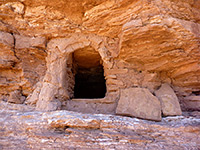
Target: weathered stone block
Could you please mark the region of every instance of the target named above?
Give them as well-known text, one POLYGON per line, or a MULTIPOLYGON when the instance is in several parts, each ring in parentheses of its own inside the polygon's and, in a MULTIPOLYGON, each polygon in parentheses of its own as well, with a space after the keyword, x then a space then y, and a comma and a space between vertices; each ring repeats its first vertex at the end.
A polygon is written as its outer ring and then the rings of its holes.
POLYGON ((155 92, 156 95, 160 101, 161 102, 162 112, 164 116, 168 116, 181 115, 182 113, 178 99, 172 88, 167 84, 166 83, 162 85, 160 89, 155 92))
POLYGON ((110 75, 123 74, 128 73, 128 69, 109 69, 107 70, 106 71, 106 75, 110 75))
POLYGON ((0 43, 13 47, 14 45, 14 39, 12 35, 8 33, 4 32, 0 32, 0 43))
POLYGON ((14 35, 16 40, 15 48, 20 49, 26 48, 37 47, 45 48, 46 44, 46 39, 43 37, 31 37, 18 35, 14 35))
POLYGON ((114 85, 123 86, 123 82, 119 80, 113 79, 107 79, 106 83, 109 85, 114 85))
POLYGON ((122 90, 121 91, 120 97, 116 111, 116 114, 129 116, 136 117, 144 119, 159 121, 161 121, 161 108, 159 100, 154 96, 152 95, 148 89, 142 88, 131 88, 122 90))

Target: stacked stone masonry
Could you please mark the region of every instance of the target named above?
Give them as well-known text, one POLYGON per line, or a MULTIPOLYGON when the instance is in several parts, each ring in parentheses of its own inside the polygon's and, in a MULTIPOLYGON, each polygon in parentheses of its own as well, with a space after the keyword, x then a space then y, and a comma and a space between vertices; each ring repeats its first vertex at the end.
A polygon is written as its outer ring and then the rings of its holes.
POLYGON ((0 2, 0 100, 15 103, 23 103, 35 106, 37 110, 53 110, 64 109, 86 113, 99 113, 128 115, 141 118, 160 121, 162 113, 164 116, 173 115, 180 115, 182 110, 200 110, 200 104, 200 0, 185 1, 157 0, 137 0, 133 1, 107 0, 94 1, 86 0, 81 1, 77 0, 72 2, 55 0, 53 1, 39 0, 8 0, 0 2), (73 72, 73 53, 81 49, 89 58, 84 61, 87 62, 92 55, 88 54, 87 47, 90 47, 100 55, 105 77, 107 90, 104 98, 96 99, 74 99, 75 74, 73 72), (147 101, 158 113, 156 118, 148 117, 149 110, 141 105, 147 101), (121 104, 125 101, 135 106, 141 114, 128 109, 129 105, 123 108, 129 112, 123 112, 121 104), (163 86, 167 86, 167 90, 162 90, 163 86), (144 95, 133 98, 135 95, 144 95), (142 112, 143 108, 148 112, 142 112), (127 98, 125 93, 129 93, 127 98), (68 9, 64 8, 68 5, 68 9), (142 103, 137 103, 137 100, 142 103))

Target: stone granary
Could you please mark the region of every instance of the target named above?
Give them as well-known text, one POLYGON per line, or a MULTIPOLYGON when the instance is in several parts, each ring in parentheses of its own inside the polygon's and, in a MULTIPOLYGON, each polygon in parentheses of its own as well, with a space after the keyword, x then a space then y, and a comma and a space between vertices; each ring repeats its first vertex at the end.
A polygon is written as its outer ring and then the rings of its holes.
POLYGON ((67 1, 52 0, 47 4, 45 0, 29 1, 16 1, 2 2, 0 9, 2 16, 2 21, 0 21, 0 45, 1 49, 0 54, 0 99, 12 103, 24 103, 28 105, 34 105, 37 110, 48 111, 63 109, 85 113, 92 113, 115 114, 131 116, 151 120, 160 121, 162 116, 168 116, 181 115, 182 111, 189 110, 200 110, 200 10, 199 0, 184 2, 186 1, 154 0, 150 1, 146 0, 138 1, 120 0, 80 1, 76 0, 69 5, 67 1), (66 10, 63 5, 70 7, 66 10))

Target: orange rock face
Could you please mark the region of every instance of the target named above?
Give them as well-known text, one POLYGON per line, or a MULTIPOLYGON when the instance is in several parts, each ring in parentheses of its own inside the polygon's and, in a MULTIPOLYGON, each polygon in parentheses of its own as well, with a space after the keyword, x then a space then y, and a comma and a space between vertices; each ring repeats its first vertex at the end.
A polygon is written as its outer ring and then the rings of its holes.
MULTIPOLYGON (((66 135, 73 134, 67 140, 56 133, 57 138, 52 140, 59 143, 73 141, 77 145, 77 135, 84 144, 80 144, 79 148, 88 148, 84 133, 97 139, 94 149, 116 149, 117 144, 120 149, 132 149, 128 143, 135 143, 131 145, 141 148, 140 143, 145 142, 146 149, 156 149, 154 143, 160 135, 159 130, 165 130, 162 134, 167 134, 166 130, 170 129, 173 125, 166 129, 163 124, 167 119, 161 116, 185 115, 186 111, 200 111, 200 0, 82 0, 2 0, 0 6, 0 102, 16 103, 12 107, 25 109, 22 104, 31 105, 26 107, 30 111, 37 110, 42 111, 67 110, 64 115, 71 114, 67 111, 75 111, 73 117, 78 118, 78 113, 117 114, 158 121, 162 121, 161 124, 155 124, 140 122, 145 128, 144 134, 149 132, 147 126, 151 128, 159 128, 154 134, 141 137, 131 131, 134 127, 133 122, 125 122, 115 117, 107 122, 102 121, 107 118, 99 119, 92 116, 92 121, 84 120, 84 116, 73 124, 69 118, 57 119, 54 123, 52 118, 59 118, 60 113, 43 113, 21 116, 26 119, 32 116, 36 122, 30 125, 23 120, 19 123, 28 126, 27 130, 36 130, 37 123, 43 124, 41 115, 46 115, 45 125, 56 130, 63 130, 66 135), (108 142, 102 142, 99 136, 112 137, 110 147, 108 142), (127 125, 127 136, 121 133, 127 125), (84 132, 91 128, 98 131, 90 132, 84 132), (122 126, 114 122, 124 122, 122 126), (112 133, 108 133, 110 129, 112 127, 112 133), (120 128, 119 132, 113 128, 120 128), (68 124, 62 123, 67 120, 68 124), (119 140, 116 134, 120 136, 119 140), (140 89, 139 91, 133 89, 140 89)), ((199 119, 194 125, 187 119, 178 117, 180 127, 169 133, 167 137, 170 144, 169 148, 161 142, 165 137, 159 138, 160 144, 157 149, 177 149, 178 142, 187 143, 186 141, 192 141, 189 145, 181 145, 183 149, 196 149, 195 144, 199 146, 198 140, 199 130, 199 119), (187 132, 182 139, 178 139, 175 147, 171 146, 175 140, 169 137, 176 137, 183 132, 187 132), (187 128, 183 128, 185 120, 190 122, 187 128)), ((34 144, 39 141, 43 144, 49 137, 41 138, 38 132, 33 137, 25 142, 32 143, 30 148, 41 149, 34 144)), ((1 124, 0 131, 10 132, 6 127, 10 122, 10 127, 14 130, 15 125, 11 118, 19 119, 18 115, 10 115, 10 121, 1 124)), ((5 148, 7 144, 0 142, 0 148, 5 148)), ((73 144, 68 148, 75 148, 73 144)), ((4 116, 4 111, 0 115, 4 116)), ((9 138, 13 138, 11 134, 9 138)))
POLYGON ((79 66, 82 62, 90 66, 92 60, 100 60, 103 67, 107 91, 104 98, 101 102, 111 105, 114 114, 114 108, 119 100, 120 90, 134 87, 147 88, 153 93, 164 83, 170 84, 179 99, 182 110, 198 110, 200 104, 196 101, 193 105, 194 100, 189 98, 193 96, 199 96, 200 86, 200 55, 199 50, 200 44, 200 8, 198 0, 192 1, 174 1, 166 0, 162 1, 154 0, 150 1, 144 0, 140 1, 136 0, 132 1, 127 0, 123 1, 105 0, 95 1, 87 0, 81 1, 77 0, 73 1, 51 1, 41 0, 31 1, 26 0, 20 1, 11 0, 1 1, 0 10, 1 16, 0 27, 0 45, 1 49, 0 56, 0 94, 1 100, 7 101, 11 92, 16 91, 21 91, 22 98, 28 97, 24 102, 36 104, 39 99, 38 108, 40 107, 42 102, 47 103, 51 101, 57 101, 56 103, 66 106, 66 100, 72 99, 74 95, 75 78, 73 59, 77 59, 79 66), (98 57, 89 52, 88 47, 99 53, 98 57), (77 50, 75 58, 73 55, 77 49, 77 50))

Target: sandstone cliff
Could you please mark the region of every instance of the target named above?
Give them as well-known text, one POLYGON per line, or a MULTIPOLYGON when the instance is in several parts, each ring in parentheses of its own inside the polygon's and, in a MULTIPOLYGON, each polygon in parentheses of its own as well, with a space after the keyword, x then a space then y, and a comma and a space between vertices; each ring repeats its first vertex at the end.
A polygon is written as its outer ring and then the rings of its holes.
MULTIPOLYGON (((162 121, 160 125, 147 122, 143 124, 148 124, 149 128, 162 128, 163 122, 162 117, 180 115, 184 114, 188 111, 200 111, 200 0, 80 0, 0 0, 0 102, 16 103, 16 107, 23 107, 27 105, 28 112, 36 110, 43 111, 68 110, 61 115, 66 115, 72 113, 70 111, 85 113, 118 114, 150 120, 162 121)), ((34 113, 30 117, 43 119, 38 116, 45 115, 47 119, 51 113, 34 113)), ((197 149, 198 141, 185 145, 186 149, 192 147, 197 149)), ((191 135, 192 138, 199 134, 199 119, 195 125, 195 135, 191 135)), ((93 115, 94 122, 99 122, 107 117, 100 119, 93 115)), ((186 119, 183 117, 178 124, 185 129, 184 124, 181 123, 186 119)), ((97 133, 92 131, 92 136, 100 136, 100 132, 97 133)), ((15 111, 11 118, 19 119, 15 111)), ((76 132, 79 136, 86 132, 81 130, 76 132)), ((96 149, 113 148, 115 147, 98 147, 97 145, 96 149)), ((185 139, 190 139, 185 132, 185 139)), ((166 128, 173 127, 167 123, 166 128)), ((119 119, 114 117, 113 121, 119 119)), ((8 111, 8 115, 13 112, 8 111)), ((4 125, 9 124, 9 120, 4 125)), ((33 127, 37 124, 33 122, 33 127)), ((70 133, 75 131, 70 129, 70 133)), ((142 120, 140 125, 143 126, 142 120)), ((5 128, 6 132, 10 131, 5 128)), ((153 149, 153 145, 149 146, 153 149)), ((76 114, 73 117, 77 118, 76 114)), ((119 144, 119 141, 114 141, 119 144)), ((187 141, 182 140, 183 143, 187 141)))

